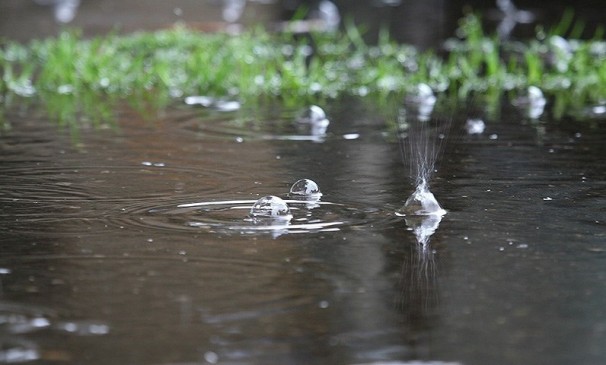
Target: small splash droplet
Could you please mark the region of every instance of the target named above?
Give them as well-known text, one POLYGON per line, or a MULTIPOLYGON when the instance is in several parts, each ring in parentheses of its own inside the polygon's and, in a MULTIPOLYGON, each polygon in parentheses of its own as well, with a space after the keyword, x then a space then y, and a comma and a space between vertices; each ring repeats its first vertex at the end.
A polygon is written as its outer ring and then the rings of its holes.
POLYGON ((300 179, 291 186, 289 194, 295 196, 314 197, 318 197, 322 195, 318 185, 313 180, 307 179, 300 179))
POLYGON ((484 132, 485 128, 485 122, 481 119, 475 118, 471 118, 466 121, 466 123, 465 128, 468 134, 471 135, 477 134, 481 134, 484 132))
POLYGON ((215 352, 211 351, 208 351, 204 353, 204 358, 206 362, 211 364, 215 364, 219 361, 219 357, 215 352))
POLYGON ((250 211, 250 215, 255 218, 261 218, 282 219, 289 220, 292 216, 289 208, 286 202, 282 199, 278 197, 269 195, 271 196, 266 196, 259 199, 254 203, 250 211))
POLYGON ((425 186, 419 186, 406 201, 404 205, 396 214, 399 215, 444 215, 445 211, 441 207, 432 193, 425 186))
POLYGON ((214 101, 214 99, 210 97, 206 96, 189 96, 185 98, 184 102, 188 105, 199 105, 204 107, 208 107, 212 105, 214 101))

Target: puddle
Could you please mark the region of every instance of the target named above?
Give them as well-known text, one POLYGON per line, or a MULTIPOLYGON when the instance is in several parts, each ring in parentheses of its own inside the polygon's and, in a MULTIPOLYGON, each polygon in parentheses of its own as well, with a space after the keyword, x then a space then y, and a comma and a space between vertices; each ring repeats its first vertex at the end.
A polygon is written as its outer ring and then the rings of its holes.
POLYGON ((100 363, 129 361, 144 364, 201 363, 294 363, 313 359, 341 363, 491 363, 503 348, 516 363, 559 362, 574 353, 588 362, 603 358, 604 321, 599 315, 604 305, 604 199, 606 189, 602 158, 606 131, 600 122, 537 125, 526 121, 513 106, 502 113, 513 117, 495 121, 484 118, 483 132, 467 134, 468 115, 464 111, 449 114, 451 130, 442 144, 430 181, 432 192, 448 214, 441 216, 413 217, 397 214, 414 189, 409 157, 404 159, 387 117, 365 104, 324 104, 330 122, 322 140, 291 138, 300 110, 258 110, 253 116, 244 109, 228 114, 177 106, 153 121, 128 117, 111 130, 81 130, 77 141, 48 121, 32 119, 26 114, 9 114, 13 129, 1 137, 0 214, 1 226, 0 284, 3 342, 0 361, 7 363, 53 361, 100 363), (257 199, 272 194, 287 203, 290 215, 287 220, 257 219, 250 212, 257 199), (289 194, 294 181, 311 178, 322 192, 311 199, 289 194), (528 352, 522 344, 545 350, 528 352), (575 321, 561 321, 562 311, 575 321), (357 138, 341 138, 356 132, 357 138))
MULTIPOLYGON (((273 105, 255 108, 232 99, 191 99, 158 112, 150 111, 144 118, 126 106, 117 108, 115 124, 101 128, 84 125, 77 133, 53 124, 46 116, 47 110, 31 101, 5 112, 8 127, 0 132, 0 363, 131 364, 345 364, 460 365, 505 363, 518 364, 606 363, 606 289, 605 222, 606 190, 604 105, 586 106, 575 120, 553 121, 549 101, 532 109, 525 98, 500 107, 495 114, 477 112, 478 106, 457 109, 434 100, 411 107, 411 99, 392 107, 355 99, 326 101, 304 110, 273 105), (418 179, 421 174, 442 209, 423 209, 433 214, 417 216, 403 209, 418 179), (399 143, 403 116, 446 128, 423 143, 417 138, 399 143), (250 213, 257 200, 274 195, 289 207, 276 217, 250 213), (303 177, 317 182, 321 195, 311 185, 300 186, 293 196, 290 186, 303 177)), ((372 18, 405 14, 418 19, 403 33, 415 35, 420 44, 431 44, 439 36, 418 31, 418 21, 427 19, 404 1, 374 1, 372 18)), ((76 20, 88 25, 97 15, 94 5, 81 1, 76 20)), ((196 13, 171 4, 167 17, 190 19, 196 13)), ((152 28, 160 27, 166 17, 152 17, 152 28)), ((369 12, 360 4, 351 4, 353 10, 369 12)), ((210 8, 220 17, 219 2, 210 8)), ((525 25, 516 20, 512 33, 525 25)), ((41 21, 40 29, 56 29, 41 21)), ((46 19, 39 11, 31 19, 46 19)))

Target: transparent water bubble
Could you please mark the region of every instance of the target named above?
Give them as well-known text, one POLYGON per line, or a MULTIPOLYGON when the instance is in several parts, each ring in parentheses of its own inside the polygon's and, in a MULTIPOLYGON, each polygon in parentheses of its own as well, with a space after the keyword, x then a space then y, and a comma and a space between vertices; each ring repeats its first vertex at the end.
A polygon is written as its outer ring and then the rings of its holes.
POLYGON ((303 135, 310 136, 309 139, 315 142, 323 142, 328 127, 330 123, 323 109, 315 105, 314 104, 300 113, 296 120, 296 127, 298 132, 303 135))
POLYGON ((427 187, 418 187, 406 201, 403 207, 395 213, 398 215, 402 216, 417 215, 415 216, 424 215, 444 215, 446 212, 439 204, 434 196, 427 187))
POLYGON ((300 179, 294 183, 290 189, 289 195, 296 197, 318 198, 323 195, 320 190, 318 185, 313 180, 307 179, 300 179))
POLYGON ((257 200, 253 205, 250 211, 250 215, 254 218, 261 218, 285 220, 290 220, 292 217, 290 210, 286 202, 282 199, 278 197, 269 195, 270 196, 265 196, 257 200))
POLYGON ((302 123, 316 124, 327 120, 326 114, 324 110, 320 107, 316 105, 311 105, 310 107, 302 111, 297 119, 297 122, 302 123))
POLYGON ((541 89, 532 85, 527 88, 527 94, 519 97, 513 100, 512 104, 523 110, 525 110, 528 117, 532 119, 537 119, 543 114, 546 103, 546 99, 541 89))

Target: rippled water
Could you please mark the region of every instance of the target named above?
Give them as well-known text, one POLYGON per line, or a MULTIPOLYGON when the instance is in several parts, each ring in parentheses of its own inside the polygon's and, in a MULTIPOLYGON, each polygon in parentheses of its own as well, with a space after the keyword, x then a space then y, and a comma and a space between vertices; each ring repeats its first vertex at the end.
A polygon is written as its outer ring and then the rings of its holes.
POLYGON ((8 113, 11 129, 0 135, 0 362, 115 364, 362 364, 389 361, 399 364, 595 364, 606 362, 606 244, 606 171, 604 167, 606 128, 603 120, 534 124, 513 108, 505 108, 498 120, 487 120, 484 134, 467 136, 464 131, 467 116, 463 112, 440 116, 453 122, 431 182, 432 191, 447 213, 440 221, 395 215, 412 191, 408 162, 404 161, 388 115, 361 103, 337 102, 323 106, 331 123, 322 131, 306 129, 296 122, 299 111, 277 109, 222 112, 181 105, 147 121, 125 108, 113 129, 81 129, 77 138, 33 111, 8 113), (269 194, 287 200, 293 218, 286 222, 257 222, 248 215, 254 201, 269 194), (316 201, 295 200, 287 194, 292 184, 303 177, 315 180, 324 194, 316 201))

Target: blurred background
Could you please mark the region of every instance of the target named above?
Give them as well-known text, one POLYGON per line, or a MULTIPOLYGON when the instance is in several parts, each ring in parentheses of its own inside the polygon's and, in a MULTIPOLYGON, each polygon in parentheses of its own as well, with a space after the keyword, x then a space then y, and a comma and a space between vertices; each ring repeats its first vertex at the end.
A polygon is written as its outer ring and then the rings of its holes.
POLYGON ((0 5, 0 36, 21 41, 52 36, 65 26, 80 28, 87 35, 102 34, 112 31, 127 32, 165 28, 180 22, 204 31, 215 31, 261 23, 271 27, 292 19, 303 6, 306 10, 307 19, 320 19, 333 29, 344 18, 350 18, 369 27, 368 37, 372 37, 380 27, 388 27, 397 40, 425 48, 437 46, 443 39, 453 35, 458 20, 466 9, 472 9, 482 14, 484 20, 506 36, 523 36, 532 34, 537 23, 552 24, 558 21, 566 8, 572 8, 578 17, 588 22, 587 35, 596 25, 604 23, 604 18, 601 1, 591 0, 573 1, 555 0, 550 1, 508 0, 485 1, 481 0, 259 0, 126 0, 1 0, 0 5))

